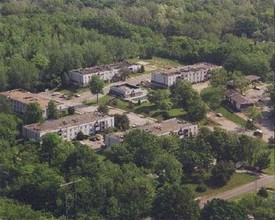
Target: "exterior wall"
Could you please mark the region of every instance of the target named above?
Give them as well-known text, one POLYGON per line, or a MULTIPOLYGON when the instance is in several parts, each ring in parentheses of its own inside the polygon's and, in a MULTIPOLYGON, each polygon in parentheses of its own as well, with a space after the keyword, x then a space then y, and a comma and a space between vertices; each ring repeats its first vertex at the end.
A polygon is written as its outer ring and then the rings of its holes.
POLYGON ((106 147, 110 147, 114 145, 122 142, 123 140, 123 139, 115 135, 111 134, 106 134, 104 138, 104 143, 106 147))
POLYGON ((180 138, 191 137, 195 137, 199 134, 199 130, 198 125, 191 125, 187 127, 186 126, 182 127, 178 132, 178 134, 180 138))
MULTIPOLYGON (((101 71, 93 73, 87 74, 82 74, 81 71, 77 71, 75 70, 69 71, 69 77, 71 81, 76 83, 80 86, 85 87, 89 85, 92 76, 96 75, 100 76, 101 79, 105 81, 109 81, 110 80, 117 74, 118 74, 120 69, 113 69, 111 70, 101 71)), ((141 69, 141 65, 132 65, 127 68, 129 69, 133 72, 137 72, 141 69)))
POLYGON ((23 127, 23 136, 28 139, 33 139, 37 141, 37 142, 41 142, 41 137, 47 133, 57 133, 65 140, 70 141, 76 138, 77 134, 81 131, 82 131, 84 135, 90 135, 105 131, 108 127, 114 127, 114 117, 110 117, 108 118, 102 119, 97 121, 89 122, 79 125, 54 130, 46 131, 36 131, 32 129, 30 129, 26 126, 23 127))
POLYGON ((112 88, 111 86, 109 93, 118 97, 125 98, 138 97, 142 96, 140 97, 145 97, 147 95, 147 91, 139 88, 134 89, 130 89, 126 91, 118 87, 114 86, 112 88))
POLYGON ((152 85, 157 87, 161 87, 166 88, 164 87, 169 87, 176 83, 177 80, 182 79, 192 83, 197 83, 202 82, 208 79, 209 77, 209 70, 203 69, 205 70, 194 71, 184 72, 172 74, 158 73, 152 73, 151 76, 151 81, 152 85))

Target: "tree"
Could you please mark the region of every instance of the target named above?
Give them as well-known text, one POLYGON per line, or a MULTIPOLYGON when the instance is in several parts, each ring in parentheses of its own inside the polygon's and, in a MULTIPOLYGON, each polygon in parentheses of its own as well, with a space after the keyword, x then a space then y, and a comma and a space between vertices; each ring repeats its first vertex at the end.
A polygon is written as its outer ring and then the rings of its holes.
POLYGON ((68 114, 70 115, 74 115, 75 113, 75 108, 72 106, 71 105, 68 109, 68 114))
POLYGON ((247 81, 244 76, 242 72, 238 71, 234 71, 232 74, 232 78, 234 85, 236 88, 237 89, 241 92, 242 95, 245 88, 247 85, 247 81))
POLYGON ((263 187, 262 187, 258 190, 257 195, 264 197, 265 198, 269 197, 268 196, 268 193, 266 189, 263 187))
POLYGON ((5 113, 0 113, 0 140, 4 140, 9 142, 12 143, 16 138, 18 134, 17 125, 18 127, 18 120, 13 115, 3 114, 5 113))
POLYGON ((226 163, 222 161, 220 161, 212 168, 211 173, 211 181, 214 186, 216 186, 220 187, 226 185, 227 183, 230 179, 232 174, 233 174, 234 170, 234 164, 226 163))
POLYGON ((55 105, 55 101, 51 100, 50 100, 47 107, 47 115, 48 119, 57 119, 59 116, 56 104, 55 105))
POLYGON ((109 107, 105 104, 100 105, 97 109, 99 112, 106 114, 108 114, 109 110, 109 107))
POLYGON ((212 200, 207 202, 203 209, 202 210, 201 215, 201 219, 204 220, 223 219, 229 219, 240 220, 247 219, 247 214, 244 208, 240 205, 236 204, 232 202, 228 202, 224 200, 218 199, 214 199, 212 200))
POLYGON ((168 90, 163 90, 160 89, 156 90, 150 90, 147 96, 148 96, 148 100, 152 103, 154 103, 158 109, 164 110, 168 110, 172 107, 171 106, 169 102, 169 94, 168 90))
POLYGON ((161 184, 170 183, 180 183, 182 175, 182 165, 173 155, 166 153, 162 154, 157 158, 157 161, 155 167, 155 172, 159 177, 158 179, 161 184))
POLYGON ((114 115, 115 123, 115 127, 121 130, 125 130, 124 131, 129 129, 130 125, 130 122, 128 117, 127 114, 121 114, 123 115, 116 114, 114 115))
POLYGON ((28 104, 25 112, 23 117, 24 119, 24 123, 27 124, 37 123, 42 121, 43 115, 43 111, 38 103, 34 102, 28 104))
POLYGON ((221 68, 223 69, 218 69, 212 70, 211 75, 210 81, 210 85, 213 87, 221 87, 225 88, 229 79, 228 73, 225 69, 221 68))
POLYGON ((120 69, 118 74, 119 74, 122 81, 124 81, 128 78, 129 78, 131 74, 131 70, 127 68, 122 68, 124 69, 120 69))
POLYGON ((45 134, 42 138, 41 151, 41 160, 48 163, 50 166, 52 162, 57 156, 57 150, 58 146, 62 143, 62 138, 56 133, 47 133, 49 134, 45 134))
POLYGON ((260 146, 258 149, 253 152, 253 156, 254 160, 253 162, 253 166, 258 168, 260 172, 264 169, 268 168, 270 164, 270 151, 266 149, 260 149, 260 146))
POLYGON ((82 141, 83 140, 88 137, 84 135, 82 131, 79 131, 76 137, 76 140, 82 141))
POLYGON ((195 220, 199 218, 200 212, 197 200, 196 202, 190 190, 182 185, 176 184, 166 184, 158 190, 157 195, 153 204, 152 212, 152 216, 156 219, 160 219, 189 220, 195 220))
POLYGON ((68 88, 70 84, 69 76, 68 75, 66 72, 63 72, 61 78, 61 84, 63 88, 68 88))
POLYGON ((4 96, 0 96, 0 111, 1 113, 5 113, 7 114, 12 112, 12 105, 10 101, 11 100, 9 100, 5 97, 4 96))
POLYGON ((92 94, 96 94, 97 96, 97 104, 98 102, 98 95, 99 93, 103 93, 104 81, 99 78, 101 77, 97 76, 93 76, 91 77, 90 86, 90 90, 92 94))

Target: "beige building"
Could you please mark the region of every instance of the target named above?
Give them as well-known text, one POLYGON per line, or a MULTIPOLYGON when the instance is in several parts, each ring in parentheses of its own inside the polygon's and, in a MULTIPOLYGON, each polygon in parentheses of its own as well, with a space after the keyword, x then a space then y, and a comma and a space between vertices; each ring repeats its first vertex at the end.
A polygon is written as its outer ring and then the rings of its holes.
POLYGON ((92 76, 96 75, 100 76, 101 79, 105 81, 110 81, 115 75, 119 74, 119 70, 127 68, 133 72, 137 72, 141 69, 141 65, 137 64, 132 64, 128 62, 124 61, 125 62, 120 62, 112 64, 96 66, 88 68, 77 69, 69 71, 69 77, 70 81, 71 81, 82 87, 90 86, 89 85, 92 76))
POLYGON ((94 112, 92 113, 87 113, 79 115, 73 115, 61 118, 56 120, 52 120, 46 121, 42 123, 38 123, 27 125, 23 127, 23 136, 28 139, 33 139, 40 143, 42 136, 48 133, 58 133, 64 139, 68 141, 75 139, 78 133, 82 131, 84 135, 90 135, 105 131, 108 127, 114 127, 114 117, 102 114, 98 112, 94 112))
POLYGON ((138 100, 143 101, 147 100, 147 90, 141 88, 137 86, 126 83, 123 83, 123 84, 112 86, 110 89, 109 94, 123 99, 135 102, 138 102, 138 100))
MULTIPOLYGON (((159 123, 155 123, 148 125, 141 126, 137 128, 144 131, 149 132, 157 136, 160 136, 174 134, 178 135, 181 138, 196 136, 199 134, 199 128, 197 124, 195 124, 181 120, 175 118, 171 118, 173 119, 166 120, 159 123)), ((105 135, 105 144, 108 148, 109 147, 115 144, 120 143, 122 142, 125 134, 125 132, 116 132, 118 133, 114 133, 105 135)))
MULTIPOLYGON (((18 114, 23 114, 26 110, 28 104, 33 103, 35 102, 39 104, 43 111, 43 117, 46 118, 47 116, 47 107, 50 100, 44 97, 42 97, 38 94, 33 93, 20 89, 14 89, 16 90, 4 91, 6 92, 1 92, 0 95, 6 97, 11 103, 13 112, 17 113, 18 114)), ((66 107, 63 103, 57 102, 55 101, 58 110, 61 111, 67 109, 67 105, 66 107)))
POLYGON ((191 83, 197 83, 205 81, 209 79, 210 75, 210 71, 214 69, 221 68, 220 66, 215 65, 208 63, 196 63, 198 64, 184 66, 176 68, 172 68, 166 71, 162 72, 152 73, 151 76, 151 83, 153 87, 167 88, 171 86, 176 83, 177 80, 185 80, 191 83))

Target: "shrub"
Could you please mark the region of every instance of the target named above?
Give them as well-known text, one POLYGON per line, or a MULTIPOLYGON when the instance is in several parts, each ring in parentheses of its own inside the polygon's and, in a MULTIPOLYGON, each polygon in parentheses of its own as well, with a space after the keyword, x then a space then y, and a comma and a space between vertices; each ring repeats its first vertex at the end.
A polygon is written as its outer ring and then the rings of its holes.
POLYGON ((205 192, 207 188, 205 184, 202 183, 200 184, 196 187, 196 192, 201 192, 199 193, 204 192, 205 192))
POLYGON ((262 187, 258 190, 257 194, 262 197, 267 198, 268 197, 268 193, 266 189, 263 187, 262 187))

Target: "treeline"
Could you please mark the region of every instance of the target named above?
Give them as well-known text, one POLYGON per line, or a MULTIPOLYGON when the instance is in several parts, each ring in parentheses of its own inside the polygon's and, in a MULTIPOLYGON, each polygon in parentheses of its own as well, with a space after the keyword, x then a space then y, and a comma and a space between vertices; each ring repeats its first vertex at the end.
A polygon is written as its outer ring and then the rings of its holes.
MULTIPOLYGON (((193 194, 186 185, 190 183, 197 184, 197 192, 202 192, 209 188, 223 186, 229 181, 235 169, 235 163, 242 161, 245 166, 261 170, 269 166, 269 150, 264 142, 242 135, 232 134, 220 129, 213 131, 202 129, 199 137, 180 140, 177 136, 156 137, 150 133, 138 130, 133 130, 126 135, 124 142, 98 153, 86 146, 65 141, 55 133, 45 135, 42 140, 42 144, 38 145, 32 142, 18 142, 20 135, 19 129, 21 122, 13 115, 0 113, 0 166, 0 197, 14 200, 14 203, 7 200, 0 201, 9 210, 18 203, 30 205, 32 209, 40 212, 28 212, 29 207, 15 207, 10 218, 38 219, 36 215, 60 217, 66 215, 66 204, 73 208, 68 209, 67 216, 71 218, 114 219, 140 219, 150 216, 156 219, 201 219, 206 219, 200 210, 193 194)), ((0 207, 0 217, 5 218, 4 212, 0 207)), ((243 213, 251 213, 242 206, 243 213)))
POLYGON ((134 1, 130 0, 124 1, 93 1, 83 0, 76 1, 62 0, 20 1, 10 0, 1 2, 0 33, 0 90, 19 88, 38 90, 60 86, 62 76, 71 69, 90 66, 118 61, 134 57, 149 58, 156 56, 178 60, 185 64, 206 61, 225 66, 228 71, 239 70, 246 74, 256 74, 268 79, 274 69, 272 53, 272 17, 273 13, 271 0, 259 1, 237 1, 231 0, 209 1, 190 0, 180 1, 134 1))

